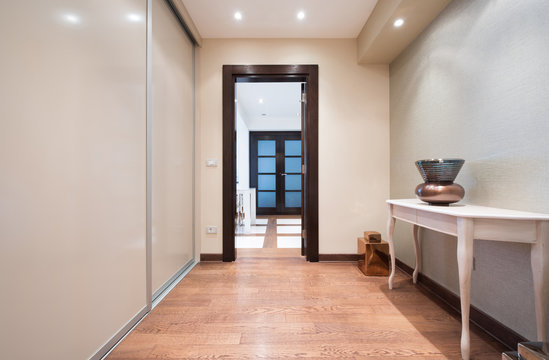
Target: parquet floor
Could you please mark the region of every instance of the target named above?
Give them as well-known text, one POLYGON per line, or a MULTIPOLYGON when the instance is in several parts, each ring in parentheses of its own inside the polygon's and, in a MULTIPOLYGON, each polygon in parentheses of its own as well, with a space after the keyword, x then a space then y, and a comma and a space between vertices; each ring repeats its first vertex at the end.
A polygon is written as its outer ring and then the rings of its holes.
MULTIPOLYGON (((411 279, 403 273, 397 272, 394 291, 387 290, 387 277, 364 277, 354 263, 307 263, 299 255, 299 249, 238 249, 238 259, 235 263, 205 262, 198 264, 110 355, 108 359, 362 359, 401 359, 407 357, 418 359, 460 359, 460 321, 428 298, 411 283, 411 279)), ((472 359, 481 360, 500 359, 503 348, 483 334, 472 328, 472 359)))

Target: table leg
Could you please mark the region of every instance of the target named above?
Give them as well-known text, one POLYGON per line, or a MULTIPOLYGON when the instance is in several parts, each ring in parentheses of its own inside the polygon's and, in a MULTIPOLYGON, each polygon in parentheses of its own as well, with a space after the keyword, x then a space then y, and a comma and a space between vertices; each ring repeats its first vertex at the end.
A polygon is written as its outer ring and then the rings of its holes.
POLYGON ((549 298, 549 222, 543 221, 536 221, 536 243, 531 246, 531 265, 533 276, 535 304, 537 332, 537 341, 549 341, 547 338, 547 329, 549 298))
POLYGON ((461 311, 462 328, 461 341, 461 352, 463 360, 469 360, 470 354, 470 336, 469 323, 470 301, 470 291, 473 256, 473 234, 474 228, 473 223, 473 219, 469 218, 457 218, 457 257, 459 276, 461 311))
POLYGON ((413 226, 413 236, 414 244, 415 258, 416 262, 415 267, 413 274, 413 283, 416 284, 420 266, 421 259, 420 258, 420 251, 419 240, 418 236, 419 226, 415 224, 413 226))
POLYGON ((387 232, 390 256, 391 266, 391 271, 388 282, 389 289, 393 289, 393 281, 395 273, 395 255, 393 239, 394 227, 395 223, 395 219, 393 216, 392 205, 388 203, 388 215, 387 232))

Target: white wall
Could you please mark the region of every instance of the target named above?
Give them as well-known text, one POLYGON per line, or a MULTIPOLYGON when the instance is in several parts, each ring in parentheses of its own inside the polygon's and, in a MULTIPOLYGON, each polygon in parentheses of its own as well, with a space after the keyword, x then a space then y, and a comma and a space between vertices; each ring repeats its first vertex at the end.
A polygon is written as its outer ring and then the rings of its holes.
POLYGON ((236 142, 237 150, 236 154, 237 158, 237 189, 249 189, 249 168, 250 164, 249 157, 249 131, 247 126, 242 117, 242 113, 239 106, 237 104, 236 111, 236 126, 237 138, 236 142))
POLYGON ((366 229, 384 232, 386 221, 385 200, 389 195, 389 110, 388 65, 358 65, 356 59, 356 39, 239 39, 235 40, 205 39, 197 57, 199 65, 199 161, 201 165, 197 178, 200 185, 200 217, 197 235, 201 237, 202 253, 222 253, 222 168, 205 168, 205 160, 211 158, 222 159, 222 64, 319 64, 319 241, 320 253, 356 253, 356 239, 366 229), (218 235, 205 235, 205 225, 218 225, 218 235))
POLYGON ((267 119, 254 118, 248 120, 249 128, 250 131, 301 131, 301 119, 296 117, 292 118, 288 117, 271 117, 267 119))
MULTIPOLYGON (((546 60, 549 56, 548 23, 549 2, 532 0, 519 1, 505 0, 490 0, 482 1, 453 1, 407 50, 391 64, 391 198, 414 198, 414 187, 422 181, 414 165, 415 160, 434 157, 462 157, 466 162, 456 182, 464 186, 466 193, 464 202, 488 206, 549 213, 549 169, 548 164, 549 144, 546 139, 549 132, 549 74, 546 60)), ((531 340, 536 338, 534 307, 529 245, 476 241, 474 251, 477 265, 472 277, 472 304, 531 340)), ((422 234, 423 273, 457 293, 456 239, 426 230, 422 234)), ((397 223, 396 256, 408 264, 414 264, 410 227, 397 223)))
POLYGON ((237 101, 238 109, 247 126, 250 131, 301 131, 301 82, 275 83, 240 82, 235 84, 235 92, 237 101))
POLYGON ((193 84, 194 80, 193 67, 193 44, 183 30, 180 24, 165 1, 161 0, 153 0, 152 5, 152 134, 152 292, 157 292, 179 270, 193 258, 193 159, 194 155, 193 130, 193 84))
POLYGON ((146 305, 145 249, 146 95, 146 1, 120 0, 107 2, 52 0, 2 2, 0 6, 0 78, 0 116, 2 127, 0 134, 0 282, 2 286, 0 305, 0 350, 4 359, 85 359, 91 356, 146 305), (129 21, 127 14, 139 15, 140 21, 129 21))

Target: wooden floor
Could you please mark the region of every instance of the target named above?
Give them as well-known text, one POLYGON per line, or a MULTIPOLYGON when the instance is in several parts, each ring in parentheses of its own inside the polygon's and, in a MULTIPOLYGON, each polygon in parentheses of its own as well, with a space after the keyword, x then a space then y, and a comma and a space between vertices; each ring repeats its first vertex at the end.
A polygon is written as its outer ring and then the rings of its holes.
MULTIPOLYGON (((235 263, 205 262, 198 264, 110 355, 108 359, 319 359, 400 359, 404 357, 419 359, 460 359, 460 322, 416 288, 406 274, 397 272, 394 291, 387 290, 387 277, 365 277, 353 263, 307 263, 299 255, 299 249, 238 249, 238 259, 235 263)), ((485 360, 501 358, 502 347, 480 332, 472 329, 472 359, 485 360)))
POLYGON ((298 215, 258 215, 257 219, 267 220, 267 223, 263 225, 254 225, 249 233, 239 233, 234 236, 240 237, 253 236, 253 237, 262 236, 263 238, 263 248, 278 248, 278 238, 281 237, 291 236, 293 237, 301 235, 299 230, 294 233, 289 233, 281 234, 277 232, 278 227, 290 227, 294 228, 302 224, 281 224, 277 223, 277 219, 286 219, 301 220, 301 217, 298 215), (266 231, 263 232, 254 232, 254 227, 255 229, 262 228, 266 231))
MULTIPOLYGON (((268 219, 267 230, 265 234, 264 248, 277 248, 277 240, 279 236, 287 236, 287 234, 277 234, 277 226, 289 226, 287 225, 277 225, 277 219, 285 219, 283 218, 292 219, 299 219, 299 216, 283 216, 279 215, 277 216, 258 216, 258 218, 264 218, 268 219)), ((299 235, 299 232, 296 234, 294 235, 299 235)))

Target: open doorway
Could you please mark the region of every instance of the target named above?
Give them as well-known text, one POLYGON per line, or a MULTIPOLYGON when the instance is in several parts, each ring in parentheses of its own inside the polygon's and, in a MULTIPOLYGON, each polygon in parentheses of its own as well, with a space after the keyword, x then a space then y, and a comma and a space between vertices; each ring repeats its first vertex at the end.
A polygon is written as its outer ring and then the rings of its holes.
POLYGON ((223 73, 223 261, 235 261, 238 247, 274 247, 293 248, 309 261, 318 261, 318 65, 224 65, 223 73), (273 97, 276 93, 285 95, 273 97))
MULTIPOLYGON (((301 122, 304 82, 241 82, 237 80, 235 87, 236 113, 235 117, 236 139, 237 204, 236 215, 235 249, 286 249, 273 252, 278 255, 299 256, 304 252, 301 234, 302 198, 302 170, 303 166, 301 122)), ((267 251, 247 251, 247 255, 264 255, 267 251)))

